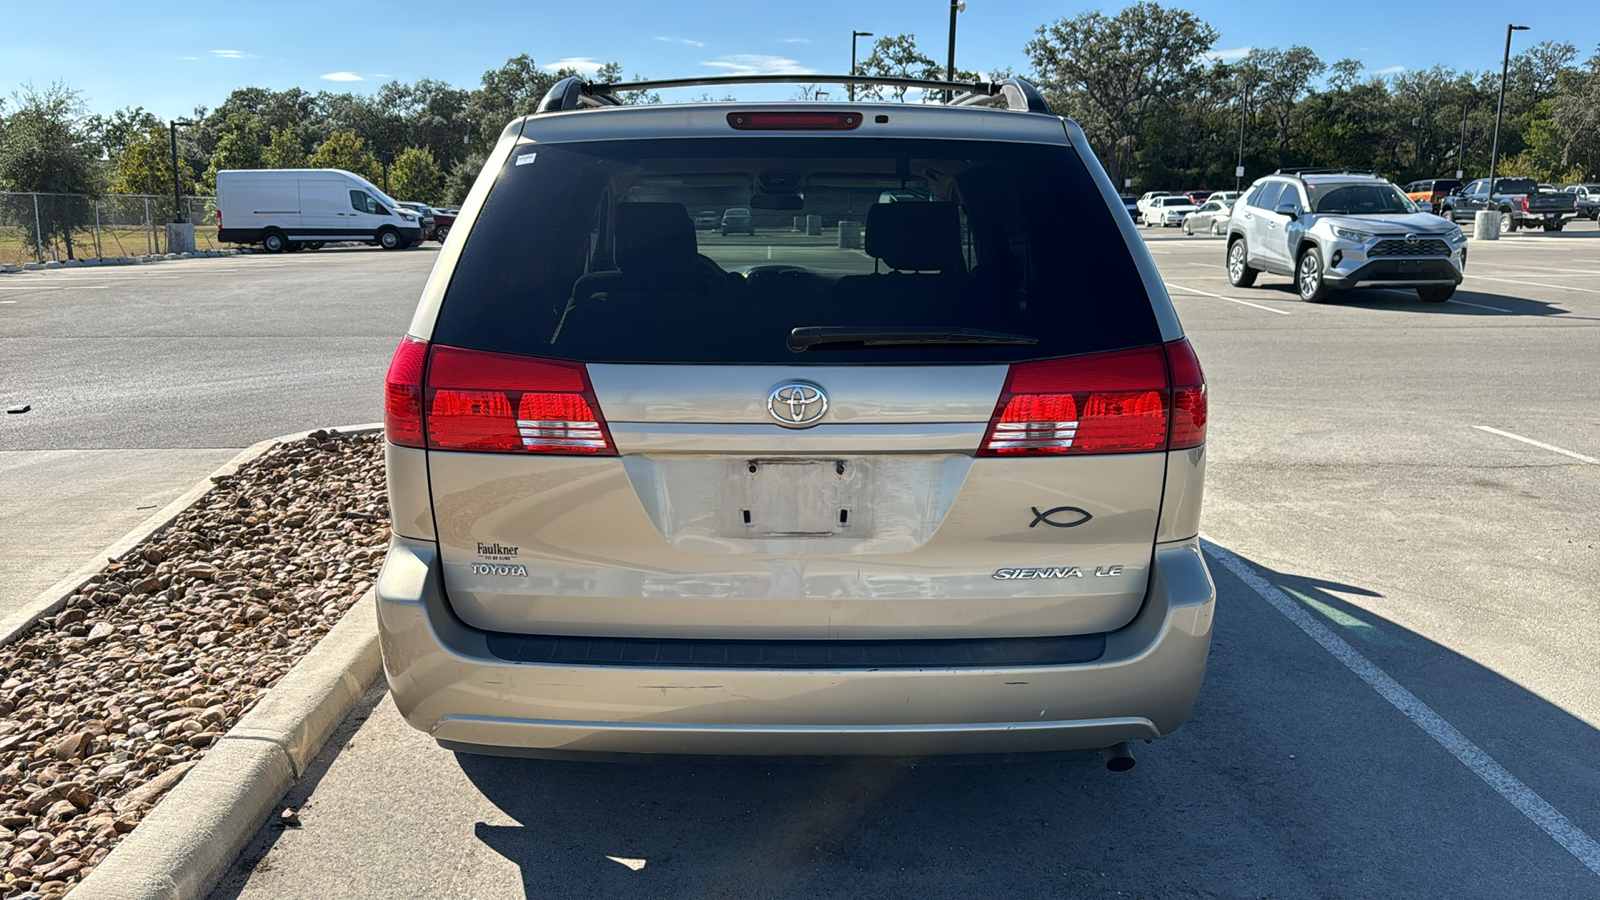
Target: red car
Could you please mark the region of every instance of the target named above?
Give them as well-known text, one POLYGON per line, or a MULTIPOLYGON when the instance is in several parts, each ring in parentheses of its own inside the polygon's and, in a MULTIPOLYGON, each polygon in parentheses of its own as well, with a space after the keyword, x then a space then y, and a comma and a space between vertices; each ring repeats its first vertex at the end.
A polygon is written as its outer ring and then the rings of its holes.
POLYGON ((433 210, 434 218, 434 228, 430 237, 438 242, 443 243, 458 214, 458 210, 447 211, 436 206, 433 210))
POLYGON ((1197 206, 1203 204, 1208 197, 1216 191, 1210 190, 1193 190, 1183 192, 1183 196, 1187 197, 1197 206))

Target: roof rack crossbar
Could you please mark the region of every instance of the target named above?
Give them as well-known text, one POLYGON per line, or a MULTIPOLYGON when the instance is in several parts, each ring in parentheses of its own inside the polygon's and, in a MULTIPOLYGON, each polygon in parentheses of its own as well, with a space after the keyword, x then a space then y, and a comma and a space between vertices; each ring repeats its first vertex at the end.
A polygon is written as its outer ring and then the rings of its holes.
POLYGON ((1276 170, 1273 174, 1278 175, 1311 175, 1322 174, 1343 175, 1347 174, 1354 175, 1366 175, 1377 177, 1377 173, 1367 170, 1354 169, 1346 167, 1283 167, 1276 170))
POLYGON ((803 74, 770 74, 764 75, 711 76, 633 82, 591 83, 578 76, 568 77, 556 83, 538 104, 536 114, 559 111, 620 105, 619 94, 682 87, 713 87, 752 84, 826 84, 875 86, 950 92, 954 99, 947 105, 970 106, 988 103, 1003 103, 1007 109, 1049 114, 1049 107, 1035 87, 1022 79, 1008 78, 993 82, 962 82, 908 78, 803 74))

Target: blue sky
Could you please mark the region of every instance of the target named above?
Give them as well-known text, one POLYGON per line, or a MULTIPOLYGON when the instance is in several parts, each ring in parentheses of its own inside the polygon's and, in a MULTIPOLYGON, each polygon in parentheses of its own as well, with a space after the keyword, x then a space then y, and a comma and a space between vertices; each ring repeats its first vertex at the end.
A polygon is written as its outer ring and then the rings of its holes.
MULTIPOLYGON (((656 77, 777 70, 847 72, 851 30, 915 34, 925 53, 944 59, 949 7, 947 0, 810 0, 804 3, 693 3, 650 0, 480 2, 340 0, 186 4, 172 12, 163 4, 81 1, 64 8, 42 3, 7 3, 5 48, 0 54, 0 94, 8 95, 25 81, 41 86, 59 79, 82 91, 94 112, 140 104, 165 118, 219 103, 233 88, 246 86, 371 91, 387 80, 432 77, 463 87, 476 86, 483 71, 525 51, 542 64, 620 62, 628 72, 656 77)), ((1293 7, 1278 0, 1197 0, 1170 4, 1196 12, 1221 33, 1216 50, 1240 52, 1251 46, 1310 45, 1326 62, 1353 56, 1378 74, 1443 64, 1462 70, 1498 67, 1508 4, 1486 0, 1454 0, 1446 5, 1358 0, 1293 7)), ((958 65, 982 71, 1001 66, 1026 70, 1024 47, 1038 25, 1093 8, 1113 13, 1125 4, 1057 0, 970 0, 958 28, 958 65)), ((1586 59, 1600 42, 1600 0, 1542 0, 1517 5, 1517 22, 1534 28, 1517 34, 1513 50, 1547 38, 1570 41, 1586 59)))

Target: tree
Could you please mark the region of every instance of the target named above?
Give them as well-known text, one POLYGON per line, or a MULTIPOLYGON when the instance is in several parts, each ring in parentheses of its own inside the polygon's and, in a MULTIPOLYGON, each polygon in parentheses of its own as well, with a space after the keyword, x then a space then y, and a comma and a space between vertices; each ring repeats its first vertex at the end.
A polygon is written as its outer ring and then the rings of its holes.
POLYGON ((1188 11, 1166 8, 1154 2, 1137 2, 1112 17, 1093 10, 1040 27, 1025 48, 1040 85, 1066 105, 1081 111, 1081 122, 1116 184, 1131 166, 1147 121, 1154 113, 1186 95, 1204 69, 1204 56, 1219 36, 1213 28, 1188 11))
MULTIPOLYGON (((133 134, 126 141, 123 152, 117 157, 112 188, 113 193, 170 196, 172 189, 172 162, 169 130, 158 121, 154 126, 133 134)), ((179 182, 182 193, 193 195, 196 187, 193 171, 187 161, 179 159, 179 182)))
MULTIPOLYGON (((942 80, 943 71, 933 59, 920 51, 911 33, 880 37, 873 45, 871 54, 859 63, 855 74, 881 77, 938 80, 942 80)), ((886 91, 898 101, 904 102, 908 91, 906 87, 887 88, 880 86, 865 85, 856 87, 856 96, 882 99, 886 91)))
POLYGON ((252 112, 232 112, 228 117, 225 129, 221 135, 211 156, 210 163, 203 177, 204 187, 209 191, 215 191, 216 173, 223 170, 255 169, 263 167, 262 150, 260 141, 261 123, 252 112))
POLYGON ((383 180, 377 160, 367 149, 362 139, 349 132, 333 132, 326 141, 319 145, 308 161, 310 166, 316 168, 338 168, 357 174, 376 184, 383 180))
MULTIPOLYGON (((12 191, 70 195, 41 198, 38 207, 38 228, 24 231, 28 247, 42 253, 59 239, 64 245, 67 258, 74 259, 73 230, 87 223, 92 215, 91 199, 100 195, 103 177, 95 141, 86 127, 85 107, 79 93, 57 82, 41 92, 30 85, 12 96, 16 109, 5 119, 4 140, 0 142, 0 188, 12 191)), ((36 216, 32 197, 12 195, 0 201, 8 218, 31 224, 36 216)))
POLYGON ((440 204, 444 181, 443 174, 429 149, 412 147, 400 152, 391 169, 392 195, 400 199, 419 201, 429 205, 440 204))
POLYGON ((165 127, 161 120, 141 107, 129 107, 114 111, 108 118, 97 115, 90 116, 86 122, 86 127, 108 159, 114 163, 120 158, 130 143, 150 130, 165 127))
POLYGON ((487 151, 480 150, 472 153, 452 167, 445 183, 444 192, 448 202, 458 205, 465 202, 466 197, 476 179, 487 162, 487 151))
POLYGON ((300 138, 293 129, 285 126, 272 128, 269 142, 261 156, 263 167, 276 169, 303 168, 307 166, 307 156, 300 138))
POLYGON ((1561 165, 1582 172, 1583 179, 1600 178, 1600 47, 1581 73, 1576 73, 1554 101, 1552 121, 1560 149, 1561 165))

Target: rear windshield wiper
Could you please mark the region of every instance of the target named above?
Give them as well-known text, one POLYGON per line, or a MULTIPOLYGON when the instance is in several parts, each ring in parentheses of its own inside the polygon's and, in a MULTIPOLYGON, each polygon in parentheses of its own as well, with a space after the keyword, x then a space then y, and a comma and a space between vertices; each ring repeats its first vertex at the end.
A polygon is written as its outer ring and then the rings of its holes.
POLYGON ((848 345, 868 347, 886 347, 916 345, 1033 345, 1039 342, 1038 338, 1022 335, 959 327, 903 326, 879 326, 866 328, 853 326, 803 326, 792 329, 788 342, 789 349, 799 352, 814 348, 848 345))

